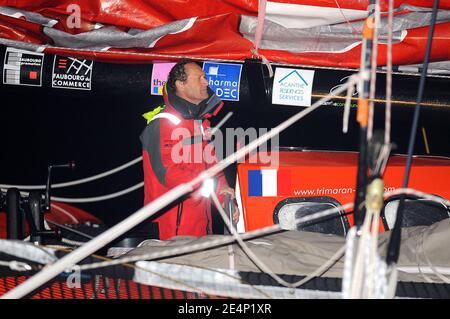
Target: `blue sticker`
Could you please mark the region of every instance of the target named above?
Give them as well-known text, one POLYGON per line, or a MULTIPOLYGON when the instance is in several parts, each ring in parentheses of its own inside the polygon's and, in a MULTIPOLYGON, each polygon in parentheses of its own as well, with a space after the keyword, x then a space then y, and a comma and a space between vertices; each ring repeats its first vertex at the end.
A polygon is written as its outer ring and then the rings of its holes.
POLYGON ((263 194, 262 176, 262 172, 259 170, 248 170, 248 196, 262 196, 263 194))
POLYGON ((203 69, 206 75, 207 80, 210 88, 214 91, 219 98, 223 100, 234 101, 239 101, 239 91, 242 66, 241 64, 217 63, 205 62, 203 65, 203 69))

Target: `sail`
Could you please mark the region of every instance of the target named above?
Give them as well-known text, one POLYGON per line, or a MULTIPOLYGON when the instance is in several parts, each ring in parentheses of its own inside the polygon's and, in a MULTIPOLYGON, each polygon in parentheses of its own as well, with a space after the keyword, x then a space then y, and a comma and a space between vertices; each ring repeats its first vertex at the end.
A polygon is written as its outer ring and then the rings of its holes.
MULTIPOLYGON (((93 0, 75 4, 71 1, 22 0, 18 1, 0 0, 0 44, 28 50, 54 54, 75 56, 99 61, 123 63, 150 63, 155 60, 175 60, 181 57, 242 61, 246 59, 266 57, 270 62, 337 67, 359 67, 361 52, 361 36, 364 20, 370 8, 369 1, 331 0, 285 0, 267 1, 265 6, 259 6, 258 1, 238 0, 218 1, 204 0, 164 1, 144 0, 120 1, 93 0)), ((407 0, 394 2, 393 41, 393 65, 417 64, 422 62, 431 18, 432 1, 407 0)), ((430 60, 434 62, 450 60, 448 48, 450 37, 450 0, 440 2, 430 60)), ((382 2, 380 24, 378 29, 379 43, 378 65, 386 65, 387 17, 387 2, 382 2)))

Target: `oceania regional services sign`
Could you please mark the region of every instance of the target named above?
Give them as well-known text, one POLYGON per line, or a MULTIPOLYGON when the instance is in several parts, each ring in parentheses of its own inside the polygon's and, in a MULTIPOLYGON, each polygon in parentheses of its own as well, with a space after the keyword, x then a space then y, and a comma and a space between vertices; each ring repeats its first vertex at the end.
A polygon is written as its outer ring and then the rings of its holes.
POLYGON ((275 104, 299 106, 311 106, 311 99, 314 74, 315 70, 284 68, 278 67, 275 72, 272 94, 272 103, 275 104))

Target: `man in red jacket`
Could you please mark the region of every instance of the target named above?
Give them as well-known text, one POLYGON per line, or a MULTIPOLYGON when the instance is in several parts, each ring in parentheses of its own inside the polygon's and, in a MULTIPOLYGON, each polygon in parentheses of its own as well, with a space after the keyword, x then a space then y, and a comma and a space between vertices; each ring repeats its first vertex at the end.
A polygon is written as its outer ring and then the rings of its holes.
MULTIPOLYGON (((217 162, 212 144, 208 143, 208 133, 210 126, 209 118, 216 115, 224 104, 209 87, 202 68, 195 61, 185 59, 178 62, 170 71, 163 95, 165 104, 144 115, 148 124, 140 136, 143 147, 144 193, 144 206, 179 184, 188 182, 205 170, 217 162)), ((212 233, 211 199, 202 195, 202 190, 198 189, 189 195, 184 197, 164 211, 155 219, 159 227, 159 238, 163 240, 179 235, 202 236, 212 233)), ((225 177, 222 173, 214 179, 214 183, 210 182, 211 191, 215 191, 222 203, 224 194, 228 192, 234 199, 234 193, 227 183, 225 177)), ((233 222, 237 223, 239 217, 236 205, 234 205, 233 222)))

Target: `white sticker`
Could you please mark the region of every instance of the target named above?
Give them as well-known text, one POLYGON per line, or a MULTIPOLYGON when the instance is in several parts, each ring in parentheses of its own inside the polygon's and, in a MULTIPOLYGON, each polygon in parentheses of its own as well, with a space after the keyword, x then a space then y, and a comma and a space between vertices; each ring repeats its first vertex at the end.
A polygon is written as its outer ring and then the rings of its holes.
POLYGON ((44 57, 44 53, 39 53, 17 49, 8 47, 5 53, 3 76, 3 84, 33 86, 42 86, 42 70, 44 57))
POLYGON ((52 76, 52 87, 55 88, 71 89, 84 90, 91 90, 92 76, 92 71, 94 62, 90 60, 67 57, 55 55, 52 76))
POLYGON ((277 68, 275 72, 274 82, 273 86, 272 103, 275 104, 299 106, 311 106, 311 98, 314 75, 315 70, 309 70, 285 68, 277 68))

